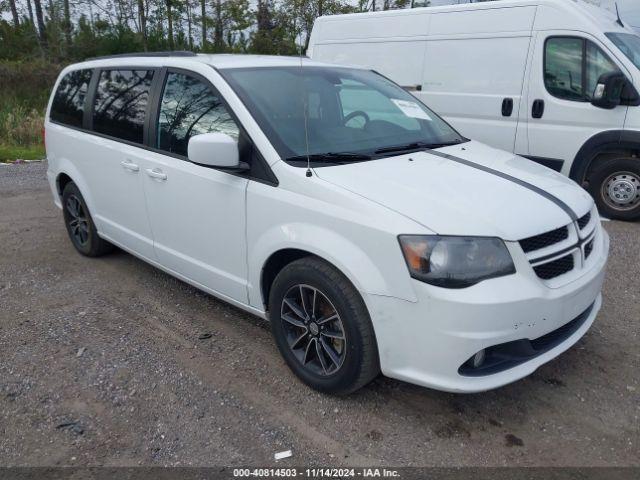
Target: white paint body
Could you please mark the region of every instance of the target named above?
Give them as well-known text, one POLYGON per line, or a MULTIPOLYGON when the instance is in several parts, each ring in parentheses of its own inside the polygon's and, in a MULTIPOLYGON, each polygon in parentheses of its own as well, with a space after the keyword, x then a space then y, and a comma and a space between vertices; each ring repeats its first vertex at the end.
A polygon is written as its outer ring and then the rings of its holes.
MULTIPOLYGON (((522 378, 575 343, 588 329, 597 314, 609 244, 590 196, 566 177, 513 155, 474 141, 440 150, 517 177, 557 196, 580 216, 592 211, 592 220, 584 234, 595 237, 594 252, 582 266, 549 282, 538 279, 517 240, 568 225, 574 228, 570 217, 553 202, 507 179, 424 152, 384 159, 315 169, 309 178, 304 170, 284 162, 239 98, 214 68, 300 64, 297 59, 203 55, 189 58, 135 58, 126 62, 137 67, 166 66, 196 72, 213 84, 227 102, 277 177, 277 187, 64 126, 45 120, 49 180, 56 205, 61 206, 57 180, 62 173, 71 177, 83 194, 100 236, 172 275, 260 317, 268 317, 261 291, 261 271, 270 256, 283 249, 296 248, 321 257, 341 271, 362 295, 374 326, 383 374, 428 387, 457 392, 473 392, 497 387, 522 378), (433 286, 411 279, 397 239, 400 234, 438 234, 500 237, 505 241, 517 271, 510 276, 483 281, 473 287, 453 290, 433 286), (457 368, 480 348, 522 338, 537 338, 570 321, 593 304, 592 312, 579 330, 547 353, 501 373, 478 378, 460 376, 457 368)), ((92 68, 126 65, 121 58, 86 62, 65 69, 92 68)))
POLYGON ((640 107, 622 105, 610 110, 601 109, 588 103, 564 100, 553 96, 545 89, 543 71, 544 44, 550 36, 572 36, 589 39, 603 50, 636 88, 640 91, 640 70, 606 37, 605 32, 635 33, 618 25, 610 13, 579 1, 563 0, 506 0, 502 1, 320 17, 315 22, 307 55, 314 60, 360 66, 378 71, 404 87, 421 90, 412 92, 467 137, 520 155, 554 160, 564 175, 570 175, 572 165, 582 146, 597 134, 612 130, 640 131, 640 107), (534 100, 544 100, 545 114, 539 119, 531 117, 534 100), (502 115, 502 103, 505 98, 513 99, 513 113, 507 117, 502 115))

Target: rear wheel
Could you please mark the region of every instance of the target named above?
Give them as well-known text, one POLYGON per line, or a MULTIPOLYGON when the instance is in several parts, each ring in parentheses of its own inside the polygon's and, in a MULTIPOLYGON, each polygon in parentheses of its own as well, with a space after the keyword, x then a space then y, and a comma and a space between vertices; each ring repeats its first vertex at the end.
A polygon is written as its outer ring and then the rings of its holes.
POLYGON ((100 256, 110 252, 114 249, 113 245, 98 236, 96 228, 83 197, 75 183, 69 182, 65 187, 62 196, 63 215, 68 234, 71 241, 78 252, 86 256, 93 257, 100 256))
POLYGON ((606 217, 621 220, 635 220, 640 219, 640 160, 628 158, 623 158, 605 162, 593 171, 589 178, 589 191, 594 198, 601 214, 606 217))
POLYGON ((315 257, 307 257, 288 264, 276 277, 270 291, 269 305, 271 328, 278 347, 288 365, 301 380, 313 388, 322 392, 334 394, 349 394, 368 383, 379 374, 378 354, 372 325, 365 305, 359 293, 343 275, 331 265, 315 257))

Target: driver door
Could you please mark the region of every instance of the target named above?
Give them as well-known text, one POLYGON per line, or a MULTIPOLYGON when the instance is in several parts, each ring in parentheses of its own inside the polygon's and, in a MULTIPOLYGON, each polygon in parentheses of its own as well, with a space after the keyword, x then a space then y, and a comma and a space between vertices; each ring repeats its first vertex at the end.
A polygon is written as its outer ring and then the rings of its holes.
POLYGON ((583 144, 595 134, 608 130, 623 130, 627 107, 622 105, 610 110, 595 107, 590 103, 597 81, 602 74, 623 69, 612 58, 603 46, 599 45, 596 39, 570 32, 539 32, 537 36, 527 98, 528 119, 527 128, 529 149, 528 156, 568 176, 573 161, 583 144))
POLYGON ((248 179, 216 169, 191 163, 187 158, 187 145, 191 137, 202 133, 219 132, 238 138, 239 128, 215 88, 204 78, 194 73, 170 69, 166 72, 157 115, 151 121, 153 151, 145 151, 144 188, 157 258, 163 266, 217 293, 243 303, 247 303, 247 278, 245 226, 246 222, 245 195, 248 179))

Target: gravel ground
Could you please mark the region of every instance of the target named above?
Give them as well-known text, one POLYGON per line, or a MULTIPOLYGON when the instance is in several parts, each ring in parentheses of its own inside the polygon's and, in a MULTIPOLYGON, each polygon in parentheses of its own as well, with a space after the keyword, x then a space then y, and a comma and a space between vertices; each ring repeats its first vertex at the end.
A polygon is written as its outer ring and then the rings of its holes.
POLYGON ((277 465, 406 466, 621 466, 640 465, 640 358, 638 346, 640 311, 640 224, 605 223, 612 239, 611 259, 604 294, 604 307, 592 329, 577 345, 524 380, 494 391, 475 395, 457 395, 438 392, 383 378, 348 398, 325 397, 301 385, 281 360, 265 323, 211 297, 122 252, 98 259, 87 259, 73 251, 45 180, 45 163, 0 167, 0 465, 97 465, 120 466, 155 465, 272 465, 274 452, 291 449, 294 456, 277 465), (212 333, 211 338, 199 340, 202 333, 212 333))

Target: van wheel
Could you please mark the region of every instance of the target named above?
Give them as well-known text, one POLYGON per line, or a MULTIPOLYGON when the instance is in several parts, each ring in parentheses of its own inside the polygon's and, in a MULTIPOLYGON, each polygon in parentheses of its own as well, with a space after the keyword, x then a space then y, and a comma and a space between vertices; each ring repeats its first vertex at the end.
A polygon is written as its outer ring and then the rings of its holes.
POLYGON ((63 215, 68 234, 71 241, 78 252, 86 256, 95 257, 103 255, 110 252, 114 249, 113 245, 99 237, 93 221, 86 204, 78 188, 73 182, 69 182, 65 187, 62 196, 63 215))
POLYGON ((608 161, 594 171, 589 178, 589 190, 595 201, 601 214, 607 218, 630 221, 640 219, 640 159, 623 158, 608 161))
POLYGON ((272 332, 280 352, 291 369, 304 383, 321 392, 340 395, 351 393, 367 384, 379 374, 379 361, 374 331, 364 302, 358 292, 348 279, 332 266, 318 258, 306 257, 288 264, 275 278, 269 296, 269 314, 272 332))

